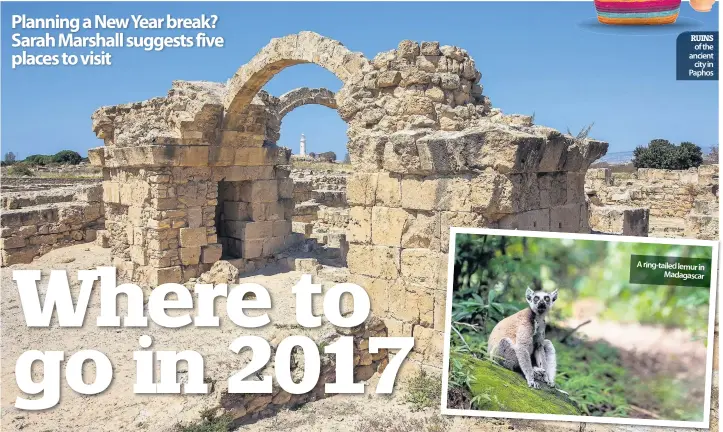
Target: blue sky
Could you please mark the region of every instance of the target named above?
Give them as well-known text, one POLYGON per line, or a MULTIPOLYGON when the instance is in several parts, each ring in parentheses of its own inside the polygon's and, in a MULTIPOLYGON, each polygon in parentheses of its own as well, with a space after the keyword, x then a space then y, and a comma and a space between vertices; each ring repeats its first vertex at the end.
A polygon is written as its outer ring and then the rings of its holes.
MULTIPOLYGON (((90 114, 100 106, 137 101, 165 95, 173 79, 225 81, 272 38, 308 29, 338 40, 354 51, 361 51, 368 57, 393 48, 403 39, 435 41, 468 49, 482 75, 481 84, 494 105, 507 113, 535 114, 536 123, 575 132, 594 121, 592 136, 610 142, 610 152, 627 151, 656 137, 678 142, 688 139, 703 147, 718 145, 718 81, 695 82, 675 80, 675 36, 685 30, 718 30, 718 4, 710 14, 696 13, 684 1, 678 24, 663 28, 631 29, 613 28, 596 24, 593 2, 507 3, 226 3, 138 3, 18 3, 2 3, 2 152, 12 151, 21 156, 72 149, 85 154, 88 148, 103 145, 91 131, 90 114), (177 17, 194 17, 203 13, 219 15, 216 29, 207 33, 225 38, 224 48, 167 49, 161 52, 146 52, 136 49, 112 49, 112 67, 50 67, 28 66, 11 70, 11 56, 23 50, 11 47, 11 34, 38 35, 45 31, 12 29, 11 14, 24 14, 35 17, 92 17, 95 13, 124 18, 136 13, 151 17, 164 17, 169 13, 177 17)), ((279 143, 297 152, 300 133, 306 134, 308 151, 335 151, 340 159, 345 155, 346 126, 335 111, 321 106, 302 106, 285 117, 279 143)), ((331 73, 315 65, 298 65, 282 71, 264 87, 275 96, 300 86, 340 89, 341 82, 331 73)), ((124 35, 165 36, 196 33, 189 30, 126 30, 124 35)), ((63 50, 31 49, 27 51, 59 53, 63 50)), ((85 54, 90 48, 66 51, 85 54)), ((96 30, 83 30, 80 35, 94 34, 96 30)))

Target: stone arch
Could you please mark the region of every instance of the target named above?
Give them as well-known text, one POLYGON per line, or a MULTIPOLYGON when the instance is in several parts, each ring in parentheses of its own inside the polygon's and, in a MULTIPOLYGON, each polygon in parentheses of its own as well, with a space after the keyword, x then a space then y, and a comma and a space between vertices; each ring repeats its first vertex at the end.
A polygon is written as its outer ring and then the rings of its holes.
POLYGON ((314 88, 302 87, 290 91, 279 97, 278 110, 278 116, 280 121, 290 112, 294 109, 304 105, 313 104, 323 105, 332 109, 337 109, 337 102, 335 98, 335 93, 325 88, 314 88))
MULTIPOLYGON (((338 106, 335 93, 325 88, 314 88, 302 87, 290 91, 279 97, 268 96, 264 90, 261 90, 249 108, 245 110, 243 114, 237 116, 236 124, 239 125, 250 123, 243 119, 248 116, 252 116, 261 109, 269 113, 266 117, 266 126, 264 132, 264 142, 269 144, 273 143, 277 143, 280 138, 281 123, 284 117, 292 111, 297 108, 304 105, 315 104, 322 105, 337 110, 338 106), (261 106, 256 102, 263 102, 261 106)), ((225 133, 235 133, 232 130, 225 133)))
POLYGON ((240 67, 229 82, 225 105, 227 114, 224 124, 233 125, 234 115, 242 112, 252 101, 255 96, 272 77, 287 67, 305 63, 314 63, 330 71, 344 83, 355 81, 354 76, 361 78, 361 71, 370 68, 370 62, 363 54, 352 52, 338 41, 325 37, 313 32, 304 31, 299 33, 279 38, 272 39, 270 43, 263 48, 246 64, 240 67))

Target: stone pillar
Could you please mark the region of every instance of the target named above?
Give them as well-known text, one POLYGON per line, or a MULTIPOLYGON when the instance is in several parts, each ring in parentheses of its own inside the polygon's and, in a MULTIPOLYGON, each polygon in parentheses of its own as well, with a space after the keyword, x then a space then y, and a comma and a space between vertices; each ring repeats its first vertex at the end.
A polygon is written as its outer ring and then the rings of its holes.
POLYGON ((345 85, 337 94, 340 115, 350 124, 348 146, 352 164, 358 169, 347 181, 347 197, 350 207, 348 266, 353 281, 369 290, 374 315, 384 317, 391 336, 415 336, 416 344, 410 359, 419 364, 441 368, 450 227, 489 227, 546 231, 589 232, 583 178, 590 163, 605 153, 608 144, 592 140, 577 140, 549 128, 533 125, 530 117, 504 115, 492 109, 479 84, 480 74, 465 50, 430 42, 402 41, 397 49, 377 55, 372 62, 373 70, 367 71, 359 82, 345 85))
POLYGON ((286 170, 277 167, 288 163, 289 151, 275 146, 267 140, 266 109, 263 99, 254 102, 242 116, 234 117, 235 122, 222 127, 224 86, 211 83, 176 82, 167 97, 133 104, 102 108, 93 115, 94 129, 107 145, 89 151, 92 163, 103 167, 106 222, 116 266, 134 280, 153 286, 167 282, 183 282, 205 271, 224 254, 246 260, 257 260, 271 256, 288 245, 292 238, 291 227, 293 186, 286 170), (177 112, 179 106, 186 110, 177 112))

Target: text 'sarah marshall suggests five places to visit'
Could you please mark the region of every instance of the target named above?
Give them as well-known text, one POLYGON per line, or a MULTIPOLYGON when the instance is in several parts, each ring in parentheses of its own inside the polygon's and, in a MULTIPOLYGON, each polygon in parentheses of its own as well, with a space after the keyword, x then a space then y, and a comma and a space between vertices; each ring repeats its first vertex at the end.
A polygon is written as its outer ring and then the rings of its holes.
POLYGON ((0 298, 0 428, 4 431, 153 432, 358 431, 424 432, 593 429, 644 432, 666 428, 716 429, 719 422, 719 375, 716 316, 719 227, 719 6, 714 0, 598 0, 587 2, 468 2, 452 21, 435 19, 452 8, 443 2, 4 2, 0 7, 0 298), (525 56, 510 51, 523 42, 525 56))

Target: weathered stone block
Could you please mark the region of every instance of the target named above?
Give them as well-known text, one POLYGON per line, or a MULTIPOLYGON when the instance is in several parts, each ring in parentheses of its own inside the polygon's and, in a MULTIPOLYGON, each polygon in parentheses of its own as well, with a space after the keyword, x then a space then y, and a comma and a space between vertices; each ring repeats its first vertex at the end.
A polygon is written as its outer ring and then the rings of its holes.
POLYGON ((145 249, 139 246, 132 245, 129 249, 129 254, 132 261, 137 264, 142 266, 147 265, 148 261, 145 249))
POLYGON ((219 146, 213 146, 209 147, 209 165, 214 166, 229 166, 234 165, 235 159, 235 153, 236 149, 229 145, 221 145, 219 146))
POLYGON ((348 269, 353 273, 386 279, 395 279, 399 276, 400 262, 400 252, 399 248, 380 246, 371 246, 351 244, 347 256, 348 269))
POLYGON ((402 77, 400 71, 384 71, 379 74, 377 80, 377 86, 381 88, 397 86, 401 81, 402 77))
POLYGON ((241 221, 249 219, 249 214, 248 210, 249 206, 249 203, 238 201, 225 201, 223 204, 223 213, 224 219, 229 220, 241 221))
POLYGON ((388 288, 389 304, 389 314, 393 317, 407 324, 422 325, 431 325, 433 321, 433 298, 424 287, 420 285, 407 283, 404 279, 399 279, 388 288))
POLYGON ((292 233, 292 225, 291 221, 278 220, 273 222, 272 235, 275 237, 283 237, 292 233))
POLYGON ((267 237, 271 237, 273 233, 274 221, 263 221, 259 222, 243 222, 243 232, 242 239, 262 239, 267 237))
POLYGON ((400 208, 393 208, 376 206, 372 208, 372 243, 378 245, 401 247, 401 241, 408 213, 404 210, 400 208))
POLYGON ((364 134, 348 142, 347 147, 352 162, 359 170, 372 171, 381 168, 383 162, 385 145, 388 139, 386 134, 381 133, 370 135, 364 134))
POLYGON ((181 247, 188 247, 186 248, 205 246, 207 243, 207 235, 205 226, 198 228, 181 228, 179 231, 179 238, 181 247))
POLYGON ((111 203, 120 203, 120 184, 116 182, 110 181, 103 181, 103 201, 111 203))
POLYGON ((440 247, 441 251, 446 253, 448 251, 450 240, 450 227, 458 227, 479 228, 487 226, 488 222, 483 215, 477 213, 463 212, 441 212, 440 217, 440 247))
POLYGON ((261 257, 263 255, 264 239, 247 239, 240 243, 241 255, 244 258, 249 259, 261 257))
POLYGON ((188 227, 193 228, 198 228, 204 226, 203 215, 202 209, 200 207, 191 208, 187 209, 187 217, 188 227))
POLYGON ((370 206, 375 204, 378 179, 378 173, 368 173, 356 172, 347 178, 347 200, 350 205, 365 205, 370 206))
POLYGON ((209 150, 208 146, 178 146, 177 165, 182 166, 197 167, 208 166, 209 160, 209 150))
POLYGON ((581 227, 580 208, 581 204, 570 204, 565 206, 555 207, 550 209, 550 231, 557 232, 564 232, 575 233, 580 232, 581 227))
POLYGON ((26 246, 27 242, 25 238, 21 237, 9 237, 0 239, 0 249, 12 249, 21 248, 26 246))
POLYGON ((350 209, 349 214, 350 218, 348 226, 347 226, 348 240, 353 243, 365 244, 370 242, 372 233, 371 229, 372 225, 372 207, 355 206, 350 209))
POLYGON ((151 268, 149 271, 149 281, 150 285, 156 286, 167 283, 182 283, 182 270, 180 266, 171 266, 173 267, 159 268, 151 268))
POLYGON ((36 256, 38 256, 40 247, 38 246, 28 246, 23 248, 6 250, 4 249, 0 250, 0 255, 2 266, 9 266, 15 264, 31 263, 36 256))
POLYGON ((402 236, 401 245, 405 248, 427 248, 433 250, 440 250, 440 213, 434 212, 417 212, 415 213, 410 213, 406 221, 402 236))
POLYGON ((179 254, 182 265, 195 265, 199 263, 201 258, 201 247, 183 247, 179 249, 179 254))
POLYGON ((97 148, 92 148, 88 150, 88 157, 91 165, 96 166, 103 166, 105 163, 105 158, 104 147, 95 147, 97 148))
POLYGON ((499 228, 506 229, 516 229, 534 231, 550 231, 550 209, 540 209, 516 214, 508 215, 499 220, 498 223, 499 228))
POLYGON ((205 264, 211 264, 216 262, 220 260, 222 256, 222 244, 209 244, 201 248, 201 262, 205 264))
POLYGON ((274 254, 283 250, 285 246, 285 237, 270 237, 265 239, 263 245, 262 250, 263 256, 270 256, 274 254))
POLYGON ((293 179, 288 178, 278 180, 278 190, 279 198, 293 198, 294 188, 294 184, 293 179))
POLYGON ((292 231, 295 233, 299 233, 304 235, 305 236, 309 236, 312 234, 313 230, 313 223, 299 222, 294 221, 293 223, 292 221, 292 231))
POLYGON ((362 287, 367 293, 370 299, 372 313, 376 316, 385 316, 389 308, 389 300, 387 292, 389 281, 384 279, 374 278, 355 274, 350 276, 350 282, 354 283, 362 287))
POLYGON ((410 176, 402 178, 402 207, 406 209, 431 211, 435 209, 438 197, 439 180, 419 177, 410 176))
POLYGON ((401 275, 408 281, 420 283, 426 286, 436 286, 439 273, 446 268, 445 261, 445 255, 428 249, 403 249, 401 255, 401 275))
POLYGON ((241 200, 247 202, 275 202, 279 200, 278 189, 278 182, 275 180, 259 180, 255 181, 243 182, 241 186, 240 193, 241 200))
POLYGON ((540 206, 543 208, 555 207, 565 205, 567 202, 568 190, 568 173, 562 172, 555 172, 536 176, 539 182, 540 200, 540 206))
POLYGON ((606 206, 602 207, 594 206, 589 206, 589 227, 596 232, 610 234, 632 236, 647 236, 649 229, 649 219, 650 211, 646 208, 634 208, 618 206, 606 206))
POLYGON ((440 210, 457 211, 471 211, 473 202, 471 198, 471 186, 470 179, 462 177, 463 178, 450 178, 440 179, 438 185, 439 186, 437 200, 435 208, 440 210))
POLYGON ((95 243, 99 246, 103 248, 109 248, 110 246, 110 234, 108 231, 104 230, 99 230, 101 231, 97 231, 97 233, 95 243))
MULTIPOLYGON (((507 176, 512 185, 511 195, 509 203, 511 208, 509 213, 514 213, 521 212, 543 208, 541 197, 540 184, 536 174, 531 174, 525 173, 523 174, 511 174, 507 176)), ((563 200, 566 198, 566 192, 559 198, 563 200)), ((505 210, 504 208, 499 210, 505 210)))
POLYGON ((87 228, 89 229, 85 229, 84 236, 85 241, 88 242, 93 242, 96 240, 97 236, 97 230, 95 229, 87 228))
MULTIPOLYGON (((271 149, 258 147, 244 147, 236 149, 234 161, 234 165, 245 166, 274 165, 279 157, 284 154, 275 149, 271 149)), ((288 163, 288 157, 286 157, 286 163, 288 163)))
POLYGON ((378 174, 375 198, 376 204, 379 205, 389 207, 400 207, 401 203, 401 182, 399 177, 389 173, 382 172, 378 174))
POLYGON ((439 331, 444 331, 446 327, 446 319, 445 321, 446 313, 446 290, 436 290, 433 294, 434 307, 433 314, 433 326, 434 330, 439 331))
POLYGON ((442 332, 429 328, 421 326, 414 326, 413 335, 415 342, 412 358, 415 358, 425 363, 441 366, 442 362, 444 345, 444 337, 442 332))
POLYGON ((418 138, 424 136, 427 132, 420 130, 405 130, 396 132, 390 136, 384 147, 383 168, 391 172, 405 174, 423 174, 427 173, 422 170, 416 142, 418 138))

